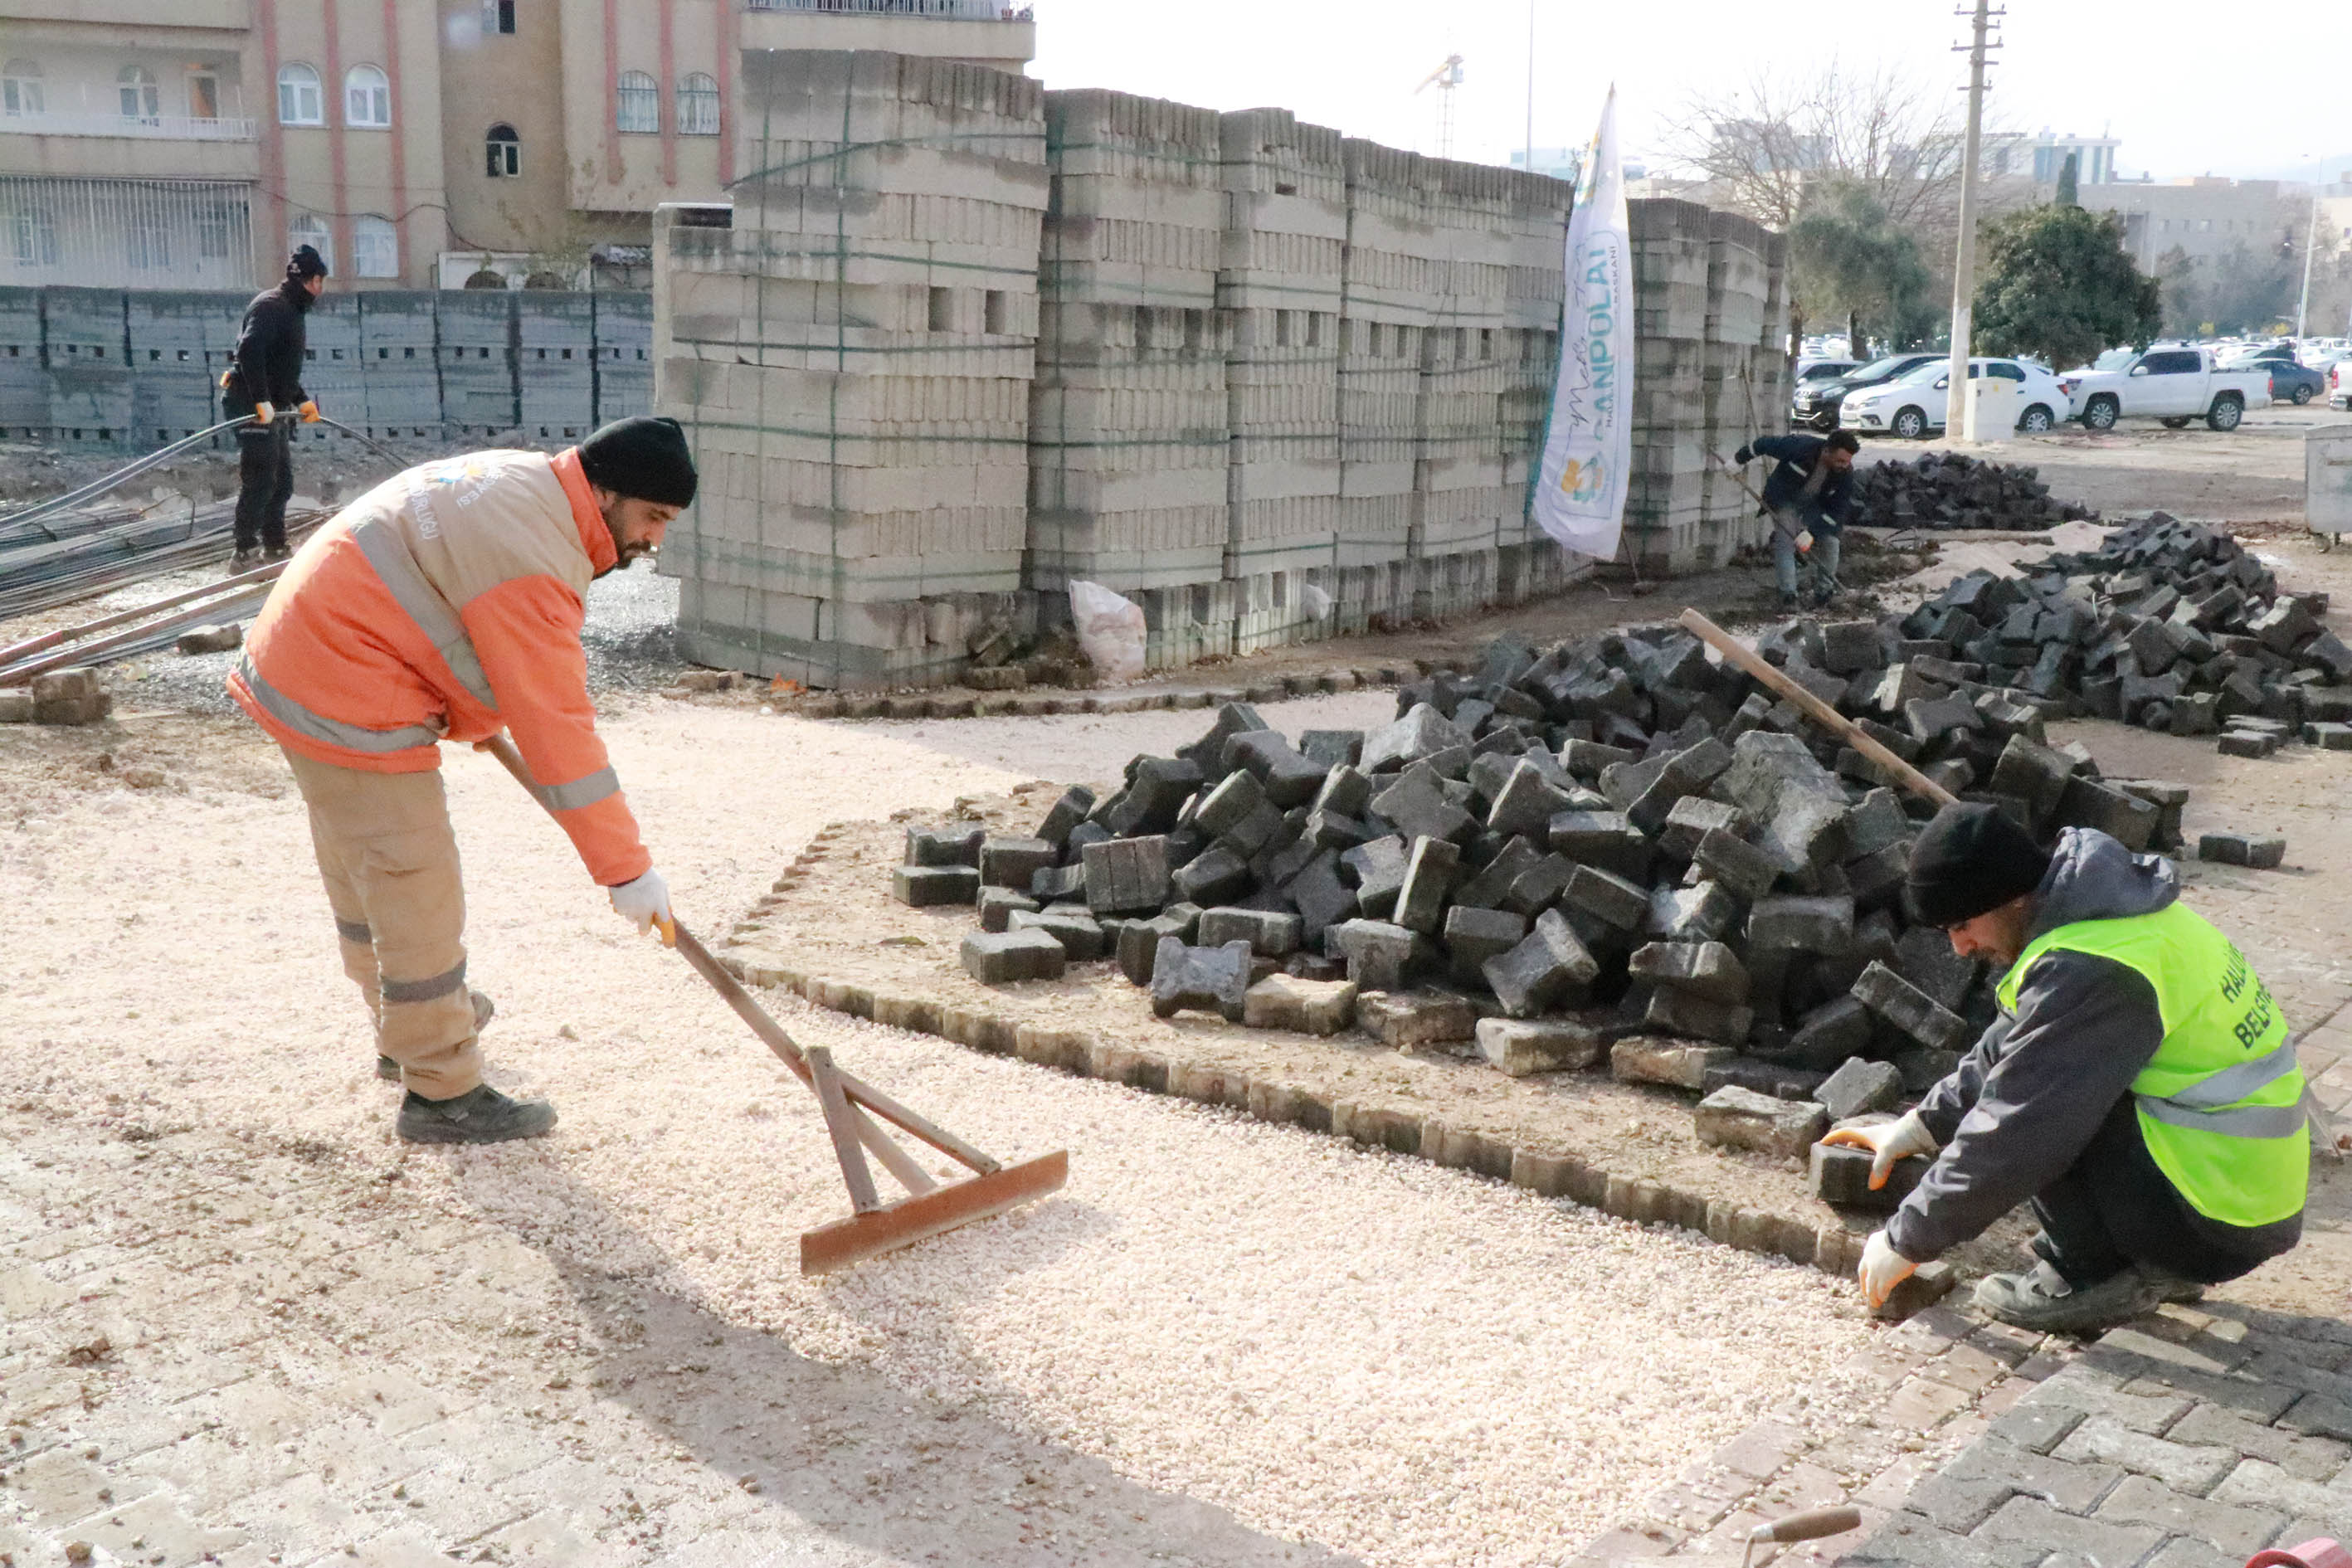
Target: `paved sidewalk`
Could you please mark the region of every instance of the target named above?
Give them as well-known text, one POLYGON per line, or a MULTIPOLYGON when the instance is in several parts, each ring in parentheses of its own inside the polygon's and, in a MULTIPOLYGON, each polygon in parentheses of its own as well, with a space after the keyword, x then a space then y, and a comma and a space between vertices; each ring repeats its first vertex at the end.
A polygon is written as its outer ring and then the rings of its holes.
POLYGON ((93 1563, 415 1568, 450 1561, 720 1568, 861 1568, 879 1564, 1333 1564, 1347 1559, 1248 1532, 1220 1510, 1126 1482, 1103 1465, 889 1386, 862 1369, 825 1366, 627 1279, 586 1271, 495 1224, 434 1212, 404 1194, 394 1163, 373 1170, 319 1145, 269 1146, 143 1125, 116 1110, 65 1121, 23 1105, 0 1112, 0 1563, 55 1568, 81 1542, 93 1563))

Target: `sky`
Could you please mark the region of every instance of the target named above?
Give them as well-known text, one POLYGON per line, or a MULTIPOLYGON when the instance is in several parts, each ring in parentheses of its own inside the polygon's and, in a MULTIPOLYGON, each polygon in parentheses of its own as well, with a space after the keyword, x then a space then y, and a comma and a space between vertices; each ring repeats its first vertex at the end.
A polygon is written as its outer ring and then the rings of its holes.
MULTIPOLYGON (((1276 104, 1347 133, 1436 153, 1436 89, 1412 90, 1452 52, 1465 58, 1456 99, 1454 156, 1499 163, 1529 137, 1529 0, 1190 0, 1181 6, 1122 0, 1035 0, 1038 47, 1030 72, 1050 88, 1103 87, 1223 110, 1276 104)), ((2210 50, 2217 17, 2211 5, 2164 0, 2106 6, 2078 0, 2007 0, 1987 115, 2008 129, 2116 135, 2127 174, 2300 177, 2352 171, 2352 126, 2337 126, 2342 62, 2352 58, 2352 5, 2242 0, 2233 16, 2275 22, 2240 35, 2236 48, 2210 50), (2291 93, 2308 107, 2300 116, 2284 110, 2291 93)), ((1825 53, 1857 69, 1890 64, 1957 93, 1965 85, 1967 22, 1952 15, 1955 0, 1883 0, 1874 6, 1769 7, 1748 0, 1661 0, 1611 5, 1534 0, 1532 142, 1538 146, 1582 146, 1613 81, 1626 157, 1655 159, 1693 94, 1734 88, 1756 70, 1801 69, 1825 53)))

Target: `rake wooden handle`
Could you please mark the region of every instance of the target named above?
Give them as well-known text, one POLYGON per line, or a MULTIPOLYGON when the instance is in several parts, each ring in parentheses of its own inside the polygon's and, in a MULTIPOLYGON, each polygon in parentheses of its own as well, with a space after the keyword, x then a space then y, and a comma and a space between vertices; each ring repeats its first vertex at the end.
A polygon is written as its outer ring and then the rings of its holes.
POLYGON ((1940 805, 1955 804, 1957 797, 1861 730, 1856 724, 1736 639, 1694 608, 1685 608, 1678 622, 1719 652, 1726 658, 1816 720, 1915 793, 1940 805))

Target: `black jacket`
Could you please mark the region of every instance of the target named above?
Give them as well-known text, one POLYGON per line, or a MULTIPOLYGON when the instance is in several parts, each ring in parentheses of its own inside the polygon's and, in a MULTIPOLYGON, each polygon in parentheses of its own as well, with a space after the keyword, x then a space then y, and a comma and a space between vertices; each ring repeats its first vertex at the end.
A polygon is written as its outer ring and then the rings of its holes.
POLYGON ((278 410, 290 410, 309 398, 299 378, 306 348, 305 315, 314 300, 306 288, 290 280, 254 297, 245 315, 224 400, 225 410, 233 415, 248 411, 256 401, 267 401, 278 410))
POLYGON ((1849 520, 1853 507, 1852 469, 1828 476, 1818 494, 1809 499, 1803 493, 1805 483, 1827 443, 1822 437, 1793 435, 1759 437, 1737 455, 1741 463, 1755 456, 1778 459, 1764 486, 1763 498, 1767 510, 1776 511, 1785 507, 1798 508, 1806 526, 1815 533, 1838 533, 1849 520))

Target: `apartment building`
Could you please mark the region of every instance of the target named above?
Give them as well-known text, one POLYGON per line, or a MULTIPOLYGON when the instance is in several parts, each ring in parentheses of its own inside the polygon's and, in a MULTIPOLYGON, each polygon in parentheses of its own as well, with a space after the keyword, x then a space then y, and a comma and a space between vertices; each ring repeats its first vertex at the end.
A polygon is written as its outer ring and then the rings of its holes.
POLYGON ((0 0, 0 283, 179 289, 257 286, 275 277, 291 246, 309 242, 329 258, 339 283, 371 288, 604 281, 643 287, 651 208, 659 202, 718 200, 736 174, 735 64, 741 48, 879 48, 971 61, 1018 73, 1034 53, 1030 13, 971 0, 0 0))

